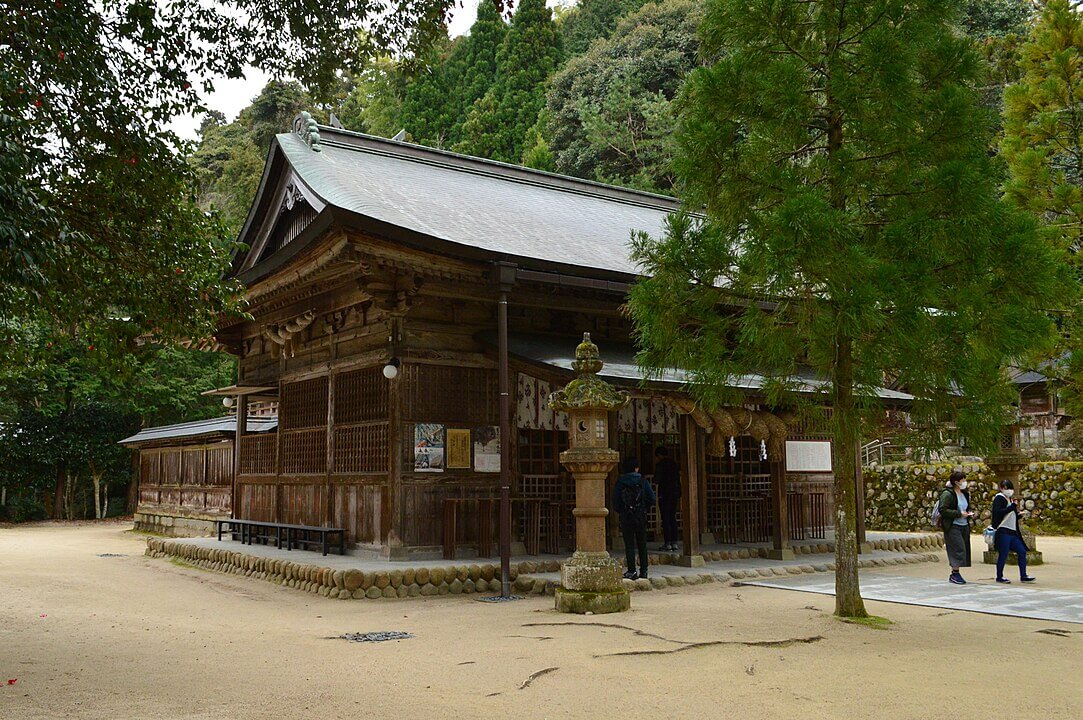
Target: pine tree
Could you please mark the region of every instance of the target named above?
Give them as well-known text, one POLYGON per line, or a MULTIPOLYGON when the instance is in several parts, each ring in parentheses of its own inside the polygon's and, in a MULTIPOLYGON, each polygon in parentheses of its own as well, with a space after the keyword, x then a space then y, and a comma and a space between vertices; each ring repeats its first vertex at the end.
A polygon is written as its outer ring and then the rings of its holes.
POLYGON ((463 140, 455 148, 461 152, 517 164, 522 159, 528 132, 535 124, 544 102, 544 82, 558 66, 562 57, 561 40, 549 9, 543 0, 524 0, 519 5, 507 34, 497 54, 495 83, 475 104, 463 126, 463 140))
POLYGON ((974 90, 985 69, 971 41, 957 31, 957 4, 936 0, 871 0, 861 3, 821 0, 710 0, 700 33, 707 65, 691 73, 682 92, 676 166, 685 212, 672 216, 664 238, 638 237, 634 252, 646 278, 635 285, 629 300, 644 368, 685 367, 693 376, 689 388, 706 406, 743 400, 735 381, 753 371, 764 377, 764 402, 770 405, 830 404, 836 511, 836 615, 865 616, 858 582, 855 504, 856 458, 863 427, 877 402, 876 388, 893 379, 914 395, 911 414, 917 424, 950 419, 980 448, 993 446, 1015 393, 1005 380, 1004 363, 1050 348, 1056 333, 1045 309, 1074 296, 1061 253, 1038 235, 1033 221, 998 199, 995 167, 987 151, 992 120, 974 90), (807 370, 824 380, 818 391, 794 380, 807 370))
POLYGON ((407 84, 401 109, 403 125, 415 142, 436 147, 447 147, 451 129, 455 123, 456 115, 454 97, 454 84, 447 71, 447 60, 451 52, 451 41, 446 40, 431 50, 424 63, 418 63, 415 77, 407 84))
POLYGON ((580 0, 567 14, 562 20, 560 27, 564 48, 570 57, 585 53, 594 41, 610 37, 617 25, 619 20, 636 11, 645 4, 645 0, 580 0))
POLYGON ((1054 227, 1068 248, 1083 248, 1083 13, 1073 8, 1070 0, 1049 0, 1044 6, 1037 24, 1021 52, 1022 78, 1005 92, 1005 135, 1002 145, 1002 154, 1009 167, 1009 179, 1005 186, 1006 195, 1021 207, 1039 216, 1054 227))
POLYGON ((455 48, 448 60, 447 74, 452 85, 453 121, 448 136, 449 144, 459 143, 462 138, 462 126, 475 102, 482 97, 493 85, 497 71, 497 55, 507 33, 508 28, 495 4, 491 2, 481 2, 478 6, 477 17, 468 34, 455 48))
MULTIPOLYGON (((1079 276, 1083 270, 1080 253, 1083 248, 1083 11, 1068 0, 1048 0, 1020 53, 1021 79, 1005 91, 1004 130, 1001 152, 1008 166, 1009 176, 1004 188, 1006 196, 1015 204, 1041 218, 1053 240, 1070 252, 1075 272, 1079 276)), ((1065 397, 1069 410, 1076 414, 1083 409, 1083 316, 1077 309, 1065 318, 1066 341, 1062 351, 1066 351, 1069 359, 1065 397)))

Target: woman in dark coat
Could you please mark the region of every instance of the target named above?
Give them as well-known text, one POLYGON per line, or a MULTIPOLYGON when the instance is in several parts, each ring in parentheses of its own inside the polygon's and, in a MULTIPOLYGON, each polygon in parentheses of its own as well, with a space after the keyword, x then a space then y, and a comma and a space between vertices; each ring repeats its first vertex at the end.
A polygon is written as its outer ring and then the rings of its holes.
POLYGON ((967 488, 968 484, 965 473, 957 470, 950 475, 948 483, 939 498, 940 523, 944 534, 948 560, 952 571, 948 580, 954 584, 966 584, 965 579, 961 576, 960 567, 971 567, 970 520, 975 514, 970 508, 970 498, 967 488))
POLYGON ((1025 511, 1020 512, 1018 504, 1014 497, 1014 488, 1011 479, 1004 479, 999 484, 999 492, 993 499, 991 524, 996 530, 994 537, 994 546, 998 553, 996 582, 1006 584, 1012 582, 1003 576, 1004 567, 1010 553, 1015 552, 1017 556, 1021 582, 1032 582, 1037 578, 1027 575, 1027 549, 1021 534, 1020 518, 1025 511))

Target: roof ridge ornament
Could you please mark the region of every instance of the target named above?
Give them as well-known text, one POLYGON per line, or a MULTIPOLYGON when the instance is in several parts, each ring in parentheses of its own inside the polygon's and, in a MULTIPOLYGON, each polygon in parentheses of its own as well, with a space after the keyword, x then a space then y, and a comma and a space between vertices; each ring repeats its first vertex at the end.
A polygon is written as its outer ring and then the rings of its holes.
POLYGON ((315 152, 322 152, 321 139, 317 121, 313 117, 308 111, 302 111, 295 118, 293 122, 293 132, 299 136, 315 152))

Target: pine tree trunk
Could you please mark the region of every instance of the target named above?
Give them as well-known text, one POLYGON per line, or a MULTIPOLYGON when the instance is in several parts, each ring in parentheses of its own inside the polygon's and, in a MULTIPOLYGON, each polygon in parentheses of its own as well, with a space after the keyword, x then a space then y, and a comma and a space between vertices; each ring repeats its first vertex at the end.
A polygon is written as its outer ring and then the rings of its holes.
POLYGON ((836 341, 837 361, 833 380, 834 408, 834 438, 833 447, 834 489, 836 512, 835 532, 836 548, 836 605, 835 614, 841 617, 868 617, 860 592, 858 566, 858 550, 856 532, 856 456, 859 439, 859 418, 854 399, 852 341, 846 337, 836 341))

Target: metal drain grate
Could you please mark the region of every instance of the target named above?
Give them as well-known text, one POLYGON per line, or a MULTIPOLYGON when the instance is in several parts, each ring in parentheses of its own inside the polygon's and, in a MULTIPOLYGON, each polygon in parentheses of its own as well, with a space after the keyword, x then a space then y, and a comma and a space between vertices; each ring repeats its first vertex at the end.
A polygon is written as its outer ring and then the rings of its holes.
POLYGON ((383 632, 355 633, 347 633, 339 636, 339 639, 343 639, 349 642, 363 643, 370 642, 383 642, 387 641, 409 639, 414 637, 412 634, 400 631, 385 631, 383 632))
POLYGON ((476 600, 481 602, 496 603, 515 601, 524 599, 523 596, 514 595, 506 596, 496 595, 498 596, 493 596, 477 597, 476 600))
POLYGON ((124 554, 108 553, 97 554, 97 557, 105 558, 128 557, 124 554))

